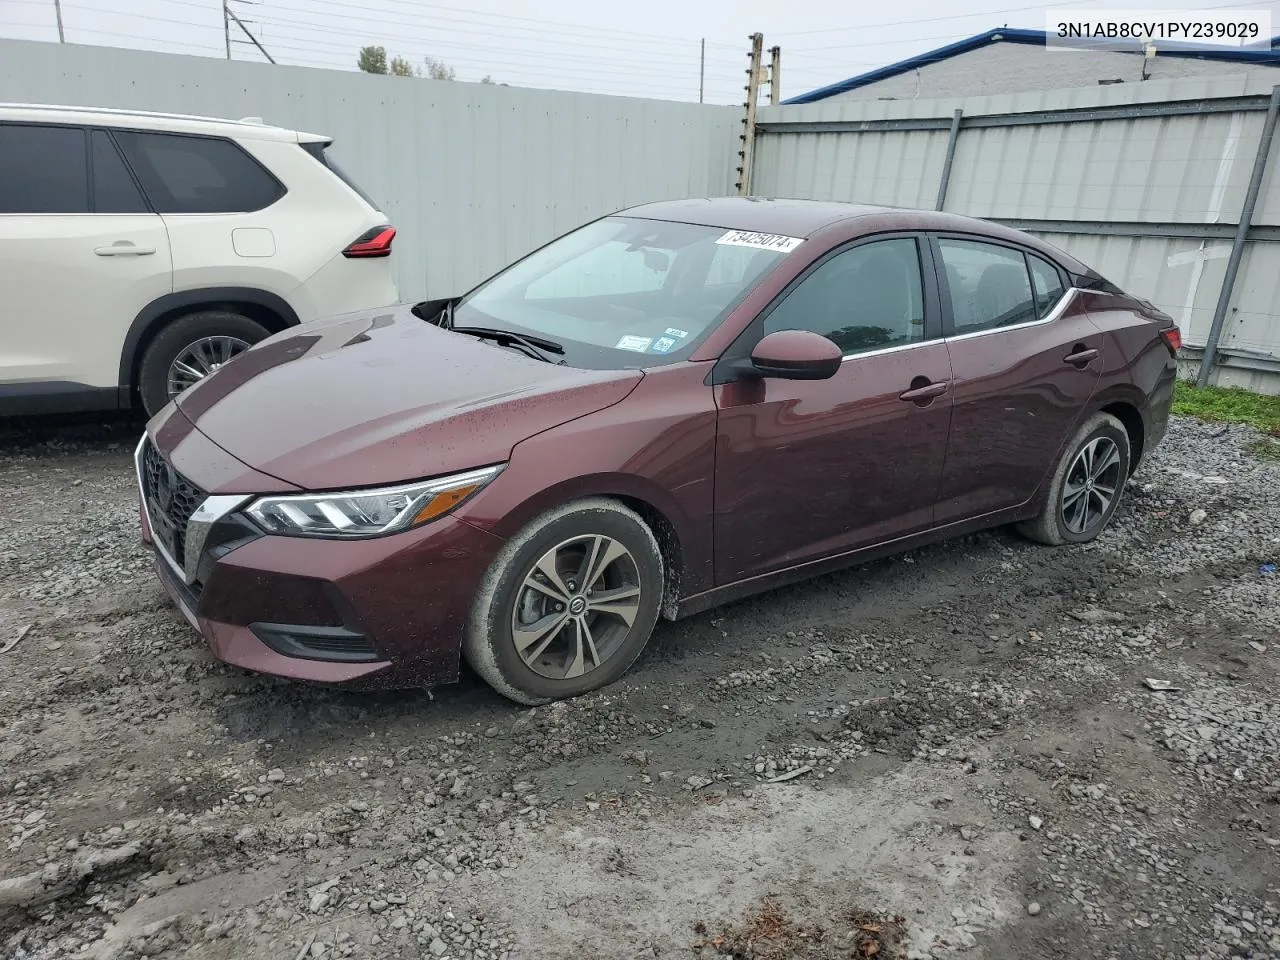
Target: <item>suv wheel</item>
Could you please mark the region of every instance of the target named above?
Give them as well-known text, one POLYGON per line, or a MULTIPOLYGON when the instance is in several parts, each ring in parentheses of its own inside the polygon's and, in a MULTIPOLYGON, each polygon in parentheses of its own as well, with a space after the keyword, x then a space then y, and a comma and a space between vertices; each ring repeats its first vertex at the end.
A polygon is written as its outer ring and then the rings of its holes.
POLYGON ((499 693, 519 703, 533 705, 582 694, 618 680, 645 648, 658 617, 664 586, 662 556, 652 532, 638 515, 615 501, 601 498, 576 502, 541 515, 510 540, 494 560, 481 585, 464 638, 463 651, 470 665, 499 693))
POLYGON ((138 386, 144 408, 150 417, 180 393, 269 335, 267 328, 243 315, 227 311, 210 310, 186 315, 167 324, 154 338, 144 353, 139 373, 138 386))

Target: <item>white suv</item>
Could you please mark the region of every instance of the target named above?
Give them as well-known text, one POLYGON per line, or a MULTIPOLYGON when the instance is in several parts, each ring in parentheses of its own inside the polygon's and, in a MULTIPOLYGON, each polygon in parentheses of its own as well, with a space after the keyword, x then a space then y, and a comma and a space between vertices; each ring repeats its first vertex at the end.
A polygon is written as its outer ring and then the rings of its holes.
POLYGON ((319 317, 392 304, 399 299, 388 259, 395 231, 372 202, 326 156, 329 138, 267 126, 256 118, 236 121, 84 108, 0 104, 0 415, 130 407, 138 401, 152 414, 183 389, 269 334, 319 317))

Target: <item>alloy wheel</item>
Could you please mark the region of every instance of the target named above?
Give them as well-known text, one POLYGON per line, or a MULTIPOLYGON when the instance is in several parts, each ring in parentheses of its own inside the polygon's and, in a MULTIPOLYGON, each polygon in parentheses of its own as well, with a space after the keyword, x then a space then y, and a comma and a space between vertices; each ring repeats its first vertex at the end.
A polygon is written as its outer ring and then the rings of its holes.
POLYGON ((1064 525, 1072 534, 1081 535, 1104 520, 1119 490, 1122 480, 1120 475, 1121 457, 1118 445, 1110 437, 1095 437, 1082 447, 1068 470, 1063 486, 1061 512, 1064 525))
POLYGON ((167 390, 170 400, 248 349, 250 344, 236 336, 208 336, 195 341, 181 350, 170 365, 167 378, 167 390))
POLYGON ((601 535, 585 535, 566 540, 545 552, 523 579, 518 590, 511 622, 511 639, 520 658, 534 672, 551 680, 575 679, 600 667, 621 647, 640 611, 642 594, 638 564, 628 549, 617 540, 601 535))

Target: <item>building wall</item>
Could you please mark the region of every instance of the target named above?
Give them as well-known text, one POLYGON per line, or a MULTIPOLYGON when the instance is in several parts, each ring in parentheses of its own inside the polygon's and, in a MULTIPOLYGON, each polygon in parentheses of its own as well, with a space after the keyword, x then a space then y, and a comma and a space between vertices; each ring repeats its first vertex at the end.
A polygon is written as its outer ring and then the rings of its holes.
POLYGON ((76 45, 0 39, 0 96, 4 101, 109 107, 233 118, 258 115, 271 124, 333 136, 333 155, 399 228, 393 259, 402 296, 408 299, 461 293, 505 264, 586 221, 627 206, 657 200, 733 193, 741 114, 740 108, 466 83, 410 79, 76 45))
MULTIPOLYGON (((968 97, 1000 93, 1098 86, 1100 80, 1124 79, 1125 83, 1141 84, 1143 58, 1135 53, 1050 49, 1015 43, 996 43, 837 95, 821 102, 865 101, 885 98, 906 99, 952 96, 968 97)), ((1148 70, 1151 80, 1230 76, 1269 77, 1271 83, 1280 83, 1280 69, 1268 66, 1156 56, 1148 70)))

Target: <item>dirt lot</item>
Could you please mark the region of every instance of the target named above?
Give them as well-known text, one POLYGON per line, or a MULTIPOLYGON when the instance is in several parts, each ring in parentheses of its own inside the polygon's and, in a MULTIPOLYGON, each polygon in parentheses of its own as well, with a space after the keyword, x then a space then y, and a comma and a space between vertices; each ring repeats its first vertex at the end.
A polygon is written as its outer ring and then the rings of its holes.
POLYGON ((471 679, 432 694, 356 695, 267 680, 218 665, 164 597, 138 541, 130 454, 140 423, 0 427, 0 957, 18 958, 177 956, 208 960, 301 960, 308 957, 588 958, 1071 957, 1124 958, 1280 957, 1280 576, 1261 574, 1259 564, 1280 559, 1280 465, 1254 459, 1248 430, 1181 421, 1135 481, 1114 527, 1091 548, 1041 549, 1000 530, 756 598, 660 630, 630 677, 602 694, 535 710, 516 708, 471 679), (1145 678, 1172 681, 1175 692, 1152 692, 1145 678))

